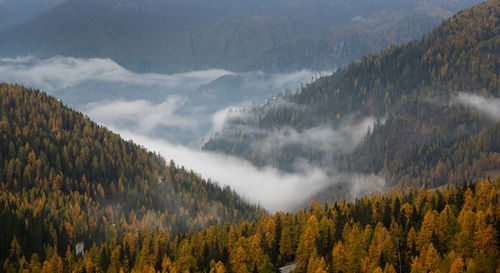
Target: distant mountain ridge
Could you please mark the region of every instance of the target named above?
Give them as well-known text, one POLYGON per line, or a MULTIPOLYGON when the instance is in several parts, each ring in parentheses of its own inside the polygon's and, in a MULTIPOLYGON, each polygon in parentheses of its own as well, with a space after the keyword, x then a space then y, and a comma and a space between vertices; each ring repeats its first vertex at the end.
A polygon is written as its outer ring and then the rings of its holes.
POLYGON ((29 22, 13 27, 0 35, 0 56, 38 55, 44 57, 56 55, 79 57, 109 57, 129 69, 141 72, 153 71, 170 73, 211 68, 220 68, 242 71, 256 70, 275 71, 285 71, 308 69, 321 71, 333 69, 360 57, 368 52, 377 51, 391 44, 407 42, 419 37, 456 11, 480 1, 474 0, 448 1, 399 0, 369 1, 364 0, 348 1, 290 1, 286 0, 268 1, 235 1, 219 0, 212 2, 197 0, 182 1, 92 0, 72 0, 56 7, 29 22))
POLYGON ((59 4, 63 3, 66 0, 2 0, 0 3, 0 33, 11 27, 15 26, 19 24, 24 23, 36 17, 46 11, 59 4))

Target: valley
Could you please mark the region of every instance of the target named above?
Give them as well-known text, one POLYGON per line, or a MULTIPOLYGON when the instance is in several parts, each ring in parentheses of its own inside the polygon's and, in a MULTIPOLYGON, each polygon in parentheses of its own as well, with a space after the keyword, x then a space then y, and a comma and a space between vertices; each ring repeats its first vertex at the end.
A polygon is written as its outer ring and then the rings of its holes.
POLYGON ((220 273, 281 272, 304 273, 500 272, 500 1, 450 0, 314 1, 181 0, 45 0, 35 3, 30 0, 0 0, 0 255, 0 272, 147 272, 220 273))

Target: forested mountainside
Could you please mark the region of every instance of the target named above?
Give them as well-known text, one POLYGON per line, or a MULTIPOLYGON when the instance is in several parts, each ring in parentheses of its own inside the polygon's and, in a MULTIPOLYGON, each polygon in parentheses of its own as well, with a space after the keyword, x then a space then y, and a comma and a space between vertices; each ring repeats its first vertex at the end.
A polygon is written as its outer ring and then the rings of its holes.
MULTIPOLYGON (((259 220, 243 221, 236 225, 221 224, 199 231, 173 235, 160 229, 153 229, 146 227, 129 228, 125 219, 114 226, 107 226, 104 242, 84 246, 84 254, 75 254, 74 243, 62 249, 56 244, 48 244, 34 254, 29 246, 21 244, 22 239, 16 235, 9 244, 2 243, 2 251, 7 252, 2 261, 2 272, 226 272, 276 272, 279 266, 294 263, 298 264, 294 272, 345 272, 349 273, 368 272, 498 272, 500 263, 499 257, 500 211, 500 179, 465 185, 449 186, 441 190, 412 190, 405 194, 398 192, 367 197, 348 203, 340 201, 328 206, 313 202, 308 209, 292 213, 277 212, 273 217, 263 215, 259 220)), ((27 199, 2 193, 2 212, 21 216, 38 215, 27 199)), ((64 203, 76 218, 87 216, 84 212, 78 211, 70 200, 60 200, 49 194, 46 199, 52 209, 64 203)), ((67 229, 69 224, 57 223, 50 230, 67 229)), ((60 213, 54 209, 41 210, 54 218, 60 213)), ((89 215, 89 220, 106 221, 89 215)), ((75 230, 80 226, 73 224, 75 230)))
POLYGON ((494 102, 500 95, 500 1, 489 1, 465 10, 455 15, 421 39, 402 46, 393 46, 378 54, 371 54, 329 76, 308 84, 295 94, 288 92, 269 100, 266 104, 242 111, 227 123, 224 129, 205 143, 204 149, 237 155, 245 158, 260 166, 273 165, 287 171, 295 171, 296 162, 304 159, 328 169, 351 172, 373 173, 385 176, 389 186, 421 186, 434 187, 448 183, 455 183, 489 175, 497 175, 500 168, 500 124, 495 116, 488 115, 486 106, 478 109, 464 105, 463 101, 475 94, 494 102), (368 118, 375 120, 369 131, 357 132, 362 135, 359 144, 351 149, 339 149, 331 154, 328 140, 315 145, 301 145, 300 141, 285 141, 290 134, 304 137, 314 130, 332 129, 342 131, 346 123, 353 124, 359 123, 368 118))
POLYGON ((156 0, 70 0, 27 22, 11 28, 0 35, 0 56, 32 55, 46 57, 57 55, 87 58, 91 57, 110 58, 131 70, 141 72, 165 72, 170 73, 211 68, 220 68, 242 71, 254 70, 285 71, 308 69, 320 71, 334 69, 372 51, 376 51, 395 43, 399 44, 419 38, 425 33, 459 10, 480 2, 480 0, 394 0, 374 1, 362 0, 342 1, 306 0, 249 1, 243 0, 232 1, 172 0, 164 1, 156 0))
POLYGON ((58 101, 42 92, 15 85, 0 84, 0 209, 0 221, 2 228, 0 235, 0 260, 12 254, 7 247, 14 237, 26 256, 37 253, 41 259, 55 251, 62 256, 68 248, 73 249, 76 243, 83 242, 88 246, 105 242, 114 234, 151 229, 161 230, 174 234, 217 224, 258 218, 264 212, 260 208, 248 204, 227 187, 223 188, 203 179, 197 174, 175 165, 172 161, 168 164, 159 156, 150 152, 94 123, 81 114, 65 107, 58 101))

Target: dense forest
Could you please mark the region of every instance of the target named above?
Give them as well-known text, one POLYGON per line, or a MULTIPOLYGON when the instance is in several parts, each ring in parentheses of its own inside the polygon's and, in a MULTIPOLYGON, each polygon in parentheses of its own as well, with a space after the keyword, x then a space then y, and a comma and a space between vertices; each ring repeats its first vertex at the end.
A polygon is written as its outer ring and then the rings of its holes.
MULTIPOLYGON (((2 263, 2 272, 239 272, 276 272, 279 266, 294 263, 298 265, 293 272, 454 272, 494 272, 500 270, 499 248, 500 222, 500 178, 493 182, 487 179, 481 182, 447 187, 440 190, 412 190, 405 194, 398 192, 362 198, 350 203, 342 201, 324 205, 312 202, 309 208, 293 213, 278 212, 272 216, 263 215, 259 220, 243 221, 233 225, 219 224, 200 231, 172 234, 165 229, 142 226, 131 227, 125 219, 112 226, 87 206, 79 208, 78 204, 87 202, 69 199, 52 192, 40 200, 30 199, 32 192, 21 197, 10 193, 2 193, 2 212, 30 219, 44 213, 50 217, 59 217, 59 213, 69 213, 76 219, 71 223, 62 223, 51 227, 54 243, 44 245, 43 250, 35 250, 21 243, 25 238, 14 236, 10 242, 1 246, 6 253, 2 263), (54 230, 77 230, 82 227, 82 223, 106 225, 105 242, 85 244, 83 252, 75 252, 75 242, 63 245, 56 239, 61 236, 54 230)), ((36 228, 36 223, 25 227, 27 231, 36 228)))
MULTIPOLYGON (((166 163, 163 158, 142 148, 96 124, 81 114, 65 107, 62 103, 42 92, 14 85, 0 84, 0 197, 1 246, 9 245, 14 236, 26 256, 37 252, 44 259, 46 247, 52 246, 63 254, 69 246, 81 241, 88 245, 104 241, 110 233, 155 228, 175 233, 204 228, 211 225, 248 219, 258 218, 264 210, 248 204, 227 187, 223 188, 202 178, 197 174, 178 166, 174 162, 166 163), (118 229, 109 229, 116 224, 118 229)), ((9 256, 8 248, 2 247, 0 251, 0 260, 9 256)))
POLYGON ((499 100, 500 91, 500 0, 486 2, 460 12, 421 39, 402 46, 393 46, 377 54, 371 54, 329 76, 318 79, 294 93, 289 90, 261 105, 234 114, 223 130, 205 144, 204 148, 241 156, 260 166, 273 165, 285 171, 294 172, 298 161, 305 159, 333 173, 358 173, 384 175, 389 191, 346 200, 347 184, 333 184, 329 190, 323 189, 310 204, 294 211, 270 214, 258 206, 250 204, 228 187, 222 187, 119 136, 42 91, 0 82, 0 273, 105 272, 111 273, 142 272, 223 273, 278 272, 282 266, 295 266, 293 273, 500 272, 500 120, 488 112, 459 103, 464 94, 499 100), (327 130, 345 131, 366 119, 375 121, 351 148, 332 149, 323 145, 311 146, 288 142, 273 150, 264 143, 272 134, 299 139, 322 134, 327 130))
POLYGON ((304 159, 328 169, 351 172, 372 173, 383 175, 390 186, 398 185, 403 187, 420 186, 434 187, 448 183, 455 183, 477 178, 489 173, 498 173, 500 166, 499 122, 483 112, 460 103, 457 98, 462 94, 475 94, 487 99, 500 97, 500 1, 488 1, 458 13, 421 39, 401 46, 393 46, 379 53, 366 56, 328 77, 324 77, 306 85, 296 93, 287 91, 261 105, 245 110, 227 123, 224 129, 205 143, 204 149, 232 154, 248 159, 258 166, 272 165, 289 172, 294 172, 297 161, 304 159), (315 128, 329 127, 333 130, 339 129, 346 121, 359 122, 368 117, 374 118, 375 122, 356 147, 350 150, 342 150, 332 154, 325 145, 305 146, 295 143, 278 143, 279 148, 271 154, 261 147, 276 134, 292 132, 303 133, 315 128))

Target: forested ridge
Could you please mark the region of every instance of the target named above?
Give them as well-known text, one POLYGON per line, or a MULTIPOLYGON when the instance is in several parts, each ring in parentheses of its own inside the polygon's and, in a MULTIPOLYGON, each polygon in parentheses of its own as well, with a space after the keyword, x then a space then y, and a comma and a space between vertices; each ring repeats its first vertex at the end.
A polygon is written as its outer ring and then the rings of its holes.
POLYGON ((460 12, 419 40, 400 46, 393 46, 379 53, 366 56, 328 77, 324 77, 306 85, 296 93, 286 92, 262 105, 249 109, 229 122, 224 129, 205 143, 204 149, 227 153, 244 157, 259 166, 272 165, 292 173, 297 159, 304 158, 327 169, 352 172, 373 173, 385 176, 389 185, 434 187, 448 183, 455 183, 480 177, 490 171, 500 170, 498 122, 484 113, 460 103, 457 98, 462 94, 474 94, 488 98, 498 98, 500 94, 500 19, 500 1, 488 1, 460 12), (355 149, 351 151, 343 151, 325 158, 328 147, 304 147, 284 144, 278 151, 270 155, 258 148, 277 131, 291 129, 301 132, 320 126, 336 129, 347 120, 361 121, 365 117, 374 117, 377 121, 355 149))
POLYGON ((150 152, 96 124, 81 114, 65 107, 62 103, 40 91, 28 89, 18 85, 0 84, 0 221, 3 229, 0 235, 0 260, 10 256, 7 247, 15 236, 25 255, 37 254, 44 259, 47 247, 54 246, 61 256, 68 247, 73 248, 75 243, 82 242, 88 245, 105 242, 110 233, 156 228, 175 234, 193 229, 199 229, 212 225, 259 217, 263 210, 244 201, 228 187, 224 188, 203 179, 197 174, 178 166, 173 162, 167 163, 158 155, 150 152))

